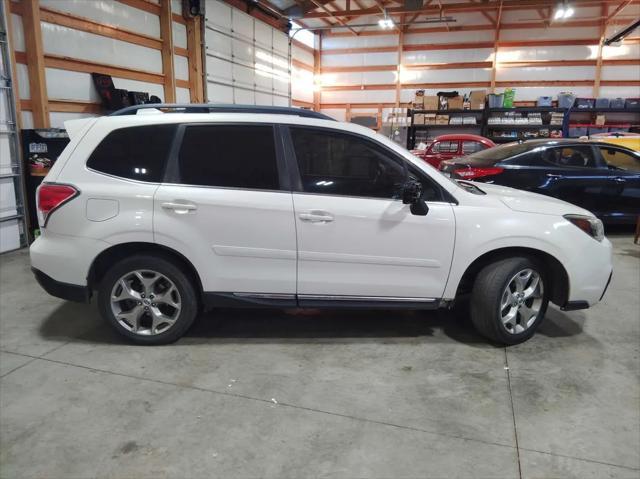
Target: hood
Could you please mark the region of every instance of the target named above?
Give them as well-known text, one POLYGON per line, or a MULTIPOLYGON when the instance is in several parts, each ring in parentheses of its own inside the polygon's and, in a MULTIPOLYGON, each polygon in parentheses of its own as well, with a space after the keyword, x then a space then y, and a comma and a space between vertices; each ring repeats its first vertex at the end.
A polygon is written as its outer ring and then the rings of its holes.
POLYGON ((552 197, 499 185, 483 183, 476 185, 481 189, 486 192, 488 196, 497 197, 501 202, 514 211, 561 216, 568 214, 575 214, 589 216, 596 216, 587 210, 567 202, 552 197))

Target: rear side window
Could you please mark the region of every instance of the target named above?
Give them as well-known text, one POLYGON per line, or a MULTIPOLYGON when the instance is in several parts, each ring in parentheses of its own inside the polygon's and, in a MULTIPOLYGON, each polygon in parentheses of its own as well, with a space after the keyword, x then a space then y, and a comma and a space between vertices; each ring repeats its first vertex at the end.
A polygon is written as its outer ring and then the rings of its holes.
POLYGON ((258 125, 195 125, 186 127, 178 158, 180 179, 182 184, 209 186, 275 190, 279 189, 279 183, 273 127, 258 125))
POLYGON ((471 154, 476 152, 481 151, 487 148, 485 145, 479 142, 475 141, 463 141, 462 146, 462 153, 465 155, 471 154))
POLYGON ((457 153, 459 145, 457 141, 441 141, 436 143, 433 148, 433 152, 440 153, 457 153))
POLYGON ((87 167, 100 172, 124 178, 152 182, 162 182, 165 168, 175 129, 175 125, 150 125, 117 129, 108 134, 96 148, 87 161, 87 167))
POLYGON ((560 147, 547 149, 543 154, 544 160, 561 167, 575 167, 590 168, 596 166, 594 156, 593 149, 589 146, 575 146, 571 147, 560 147))

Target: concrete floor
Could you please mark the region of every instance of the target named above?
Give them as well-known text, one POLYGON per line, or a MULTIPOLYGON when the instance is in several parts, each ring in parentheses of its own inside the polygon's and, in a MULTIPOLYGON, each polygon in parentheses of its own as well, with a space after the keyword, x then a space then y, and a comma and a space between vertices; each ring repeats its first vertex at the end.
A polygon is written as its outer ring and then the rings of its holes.
POLYGON ((616 236, 614 280, 603 303, 590 310, 564 313, 552 308, 537 335, 526 344, 506 349, 491 346, 448 313, 298 313, 275 311, 221 311, 201 319, 189 334, 175 345, 163 347, 137 347, 126 344, 101 321, 94 306, 69 303, 49 297, 34 283, 26 250, 0 256, 0 476, 8 478, 39 477, 187 478, 194 477, 413 477, 640 478, 640 248, 627 236, 616 236))

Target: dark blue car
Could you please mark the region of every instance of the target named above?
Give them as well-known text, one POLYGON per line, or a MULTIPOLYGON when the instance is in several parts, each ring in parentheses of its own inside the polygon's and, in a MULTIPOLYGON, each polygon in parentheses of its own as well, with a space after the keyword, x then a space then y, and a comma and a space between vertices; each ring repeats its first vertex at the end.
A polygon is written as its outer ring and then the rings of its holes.
POLYGON ((459 158, 440 163, 440 170, 455 179, 473 180, 507 186, 555 197, 588 209, 608 224, 635 224, 640 213, 640 153, 626 148, 601 142, 591 142, 568 139, 545 139, 506 144, 459 158))

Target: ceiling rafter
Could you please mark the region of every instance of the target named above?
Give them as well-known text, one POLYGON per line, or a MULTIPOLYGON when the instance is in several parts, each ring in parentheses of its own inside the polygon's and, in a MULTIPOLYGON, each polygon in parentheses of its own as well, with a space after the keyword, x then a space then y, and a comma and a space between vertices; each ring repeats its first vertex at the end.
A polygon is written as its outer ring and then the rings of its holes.
MULTIPOLYGON (((441 11, 449 13, 476 12, 487 12, 492 11, 496 12, 500 7, 500 2, 497 0, 489 0, 481 3, 461 2, 442 4, 442 8, 439 6, 430 6, 424 5, 419 12, 421 14, 439 14, 441 11)), ((502 10, 527 10, 553 7, 557 4, 557 0, 505 0, 502 6, 502 10)), ((337 17, 348 16, 355 16, 374 15, 379 12, 380 6, 376 5, 356 10, 337 10, 332 12, 331 15, 337 17)), ((590 6, 599 6, 603 3, 614 4, 619 2, 619 0, 576 0, 575 5, 583 7, 590 6)), ((404 13, 415 14, 416 10, 407 9, 406 6, 392 7, 386 6, 387 14, 396 15, 404 13)), ((305 15, 308 18, 319 18, 331 16, 325 12, 312 11, 305 15)))
POLYGON ((323 10, 324 12, 328 13, 328 15, 334 19, 340 24, 344 26, 349 30, 355 35, 357 36, 358 32, 351 27, 345 22, 340 18, 337 16, 323 4, 321 3, 317 0, 311 0, 312 3, 323 10))

